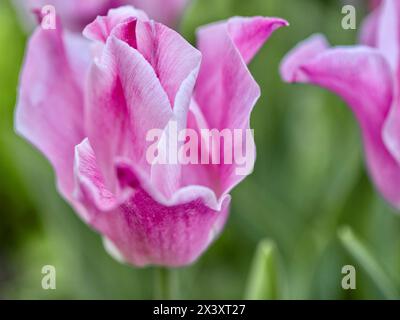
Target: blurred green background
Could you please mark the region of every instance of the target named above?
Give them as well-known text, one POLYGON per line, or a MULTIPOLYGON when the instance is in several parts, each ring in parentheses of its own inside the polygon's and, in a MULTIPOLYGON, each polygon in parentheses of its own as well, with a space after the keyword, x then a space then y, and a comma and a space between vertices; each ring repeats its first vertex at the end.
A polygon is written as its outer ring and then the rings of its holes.
MULTIPOLYGON (((343 0, 197 0, 189 9, 182 22, 182 33, 194 43, 194 31, 200 25, 235 15, 261 15, 282 17, 290 21, 291 27, 277 31, 249 67, 262 89, 262 95, 251 117, 258 149, 255 172, 233 191, 231 215, 224 232, 195 265, 173 271, 181 289, 178 298, 242 299, 258 242, 266 237, 276 244, 278 265, 272 277, 277 277, 278 298, 295 299, 379 299, 389 297, 384 293, 386 284, 398 289, 400 285, 400 217, 376 193, 365 171, 359 129, 350 111, 338 97, 317 87, 283 84, 278 73, 279 61, 297 42, 316 32, 324 33, 333 45, 354 44, 357 40, 357 30, 342 30, 341 25, 343 0), (366 262, 345 250, 337 235, 339 228, 349 224, 371 253, 366 262), (341 289, 342 265, 353 264, 357 271, 357 290, 341 289), (382 285, 378 272, 386 275, 388 282, 382 285)), ((25 47, 26 37, 9 2, 0 0, 0 294, 0 298, 49 299, 145 299, 154 297, 154 268, 138 269, 116 263, 104 250, 100 237, 82 222, 56 192, 52 169, 43 156, 13 132, 13 116, 18 78, 25 47), (51 264, 57 268, 57 290, 41 289, 42 266, 51 264)), ((358 1, 357 25, 366 14, 366 1, 358 1)))

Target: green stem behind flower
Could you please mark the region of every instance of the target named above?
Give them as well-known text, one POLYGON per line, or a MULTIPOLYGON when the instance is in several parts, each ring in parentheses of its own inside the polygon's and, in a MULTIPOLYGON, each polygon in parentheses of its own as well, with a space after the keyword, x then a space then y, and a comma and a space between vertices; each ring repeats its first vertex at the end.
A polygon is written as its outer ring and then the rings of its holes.
POLYGON ((278 255, 276 245, 271 241, 265 239, 259 243, 253 261, 248 281, 245 297, 246 299, 257 300, 265 300, 278 299, 281 293, 278 272, 278 255))
POLYGON ((357 236, 350 227, 346 226, 339 229, 338 236, 343 246, 359 265, 361 265, 377 287, 387 299, 391 299, 395 300, 399 298, 399 294, 394 282, 386 272, 379 262, 379 260, 374 257, 367 246, 357 236))
POLYGON ((174 299, 175 297, 175 286, 174 282, 173 271, 167 268, 163 267, 158 267, 156 268, 155 269, 155 275, 154 279, 155 283, 155 299, 163 300, 167 300, 174 299))

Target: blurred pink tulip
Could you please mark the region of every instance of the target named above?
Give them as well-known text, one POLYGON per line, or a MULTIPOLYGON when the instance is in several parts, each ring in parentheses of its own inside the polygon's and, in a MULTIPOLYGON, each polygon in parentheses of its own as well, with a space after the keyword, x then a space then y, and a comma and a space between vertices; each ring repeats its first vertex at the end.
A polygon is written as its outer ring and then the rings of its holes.
POLYGON ((382 0, 370 0, 370 5, 371 9, 375 9, 376 8, 381 4, 382 0))
POLYGON ((367 163, 370 174, 378 189, 387 200, 396 208, 400 210, 400 136, 399 91, 400 9, 400 1, 394 0, 384 0, 365 21, 361 35, 361 41, 366 45, 330 48, 324 37, 320 35, 314 36, 298 45, 284 60, 281 67, 281 73, 284 80, 288 82, 299 82, 315 84, 333 91, 346 101, 354 113, 361 127, 367 163))
MULTIPOLYGON (((194 48, 177 33, 160 23, 148 20, 145 13, 132 7, 122 7, 110 11, 106 17, 99 17, 85 28, 84 35, 91 40, 91 51, 88 43, 80 37, 64 32, 59 24, 55 30, 37 29, 30 39, 22 72, 16 116, 16 130, 45 154, 55 168, 59 190, 87 223, 104 236, 107 248, 124 261, 139 266, 150 264, 176 266, 189 264, 199 257, 223 227, 228 214, 231 189, 253 170, 254 159, 247 173, 239 176, 235 173, 236 164, 203 165, 163 165, 147 163, 145 155, 149 144, 146 140, 146 132, 155 128, 163 130, 174 120, 181 127, 198 131, 204 128, 229 129, 249 129, 250 113, 260 95, 260 89, 246 66, 274 30, 287 24, 283 19, 262 17, 246 18, 238 17, 200 28, 198 32, 198 49, 194 48)), ((254 140, 249 147, 253 158, 255 154, 254 140)))
POLYGON ((24 11, 24 19, 30 11, 40 9, 47 5, 51 5, 55 7, 56 13, 60 16, 63 26, 71 30, 81 32, 85 26, 96 18, 96 16, 106 14, 108 10, 114 8, 125 5, 131 5, 146 12, 150 18, 172 27, 176 27, 182 15, 185 8, 188 4, 190 0, 14 0, 18 7, 24 11))

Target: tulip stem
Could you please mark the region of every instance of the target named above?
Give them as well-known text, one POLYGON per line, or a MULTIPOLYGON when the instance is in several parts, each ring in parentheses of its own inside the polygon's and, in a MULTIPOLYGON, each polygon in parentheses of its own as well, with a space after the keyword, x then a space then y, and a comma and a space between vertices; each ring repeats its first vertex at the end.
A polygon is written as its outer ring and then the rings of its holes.
POLYGON ((155 280, 155 298, 161 300, 168 300, 173 299, 173 281, 172 272, 170 269, 163 267, 159 267, 155 269, 156 273, 155 280))

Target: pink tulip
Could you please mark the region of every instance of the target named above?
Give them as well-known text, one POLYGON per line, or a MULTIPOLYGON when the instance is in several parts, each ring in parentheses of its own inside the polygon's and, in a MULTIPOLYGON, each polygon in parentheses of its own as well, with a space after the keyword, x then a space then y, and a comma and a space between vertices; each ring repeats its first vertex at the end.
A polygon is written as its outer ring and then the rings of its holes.
POLYGON ((400 2, 396 0, 388 0, 382 2, 365 23, 362 32, 362 41, 369 46, 360 45, 356 46, 331 48, 323 36, 317 35, 299 44, 284 60, 281 67, 281 74, 285 81, 292 82, 312 83, 328 89, 342 97, 352 110, 361 127, 368 168, 371 176, 377 188, 392 205, 400 210, 400 140, 399 87, 400 13, 400 2))
MULTIPOLYGON (((150 164, 144 155, 150 143, 146 141, 146 132, 155 128, 165 130, 173 120, 182 128, 191 128, 198 131, 203 128, 230 129, 248 129, 251 111, 260 95, 260 89, 246 66, 275 29, 288 24, 283 19, 262 17, 246 18, 238 17, 200 28, 198 32, 198 49, 194 48, 177 33, 161 24, 148 20, 144 12, 128 7, 110 10, 106 17, 99 17, 85 28, 84 35, 92 40, 91 46, 80 37, 64 32, 59 24, 55 30, 37 29, 30 40, 22 72, 16 116, 16 130, 45 154, 55 169, 60 193, 68 200, 83 219, 106 239, 106 247, 124 261, 139 266, 150 264, 173 266, 187 265, 197 259, 221 230, 227 218, 230 200, 229 191, 253 170, 254 161, 244 175, 236 175, 236 164, 168 165, 150 164)), ((250 154, 255 155, 253 139, 250 154)))
POLYGON ((19 8, 22 8, 26 16, 28 11, 40 9, 47 5, 51 5, 55 7, 57 13, 60 17, 64 26, 71 30, 81 32, 85 26, 96 18, 96 16, 106 14, 109 9, 118 7, 124 5, 130 5, 143 10, 153 19, 172 27, 176 26, 185 8, 188 4, 190 0, 14 0, 19 8))

